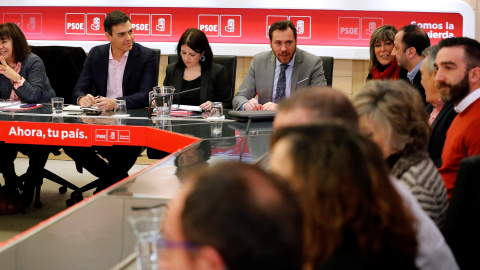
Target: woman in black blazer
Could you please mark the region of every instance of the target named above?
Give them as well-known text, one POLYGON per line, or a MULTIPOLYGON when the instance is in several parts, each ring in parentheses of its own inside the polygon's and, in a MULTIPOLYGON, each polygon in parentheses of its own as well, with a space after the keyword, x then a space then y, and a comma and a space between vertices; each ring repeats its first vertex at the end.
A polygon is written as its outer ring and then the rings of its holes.
POLYGON ((200 30, 193 28, 189 28, 182 35, 177 46, 178 61, 167 66, 165 79, 163 85, 175 87, 175 92, 181 92, 195 88, 200 87, 200 90, 174 96, 174 103, 186 105, 198 105, 204 110, 209 111, 213 102, 222 102, 224 108, 231 109, 232 103, 231 87, 228 82, 226 68, 220 64, 213 63, 213 54, 206 35, 200 30))

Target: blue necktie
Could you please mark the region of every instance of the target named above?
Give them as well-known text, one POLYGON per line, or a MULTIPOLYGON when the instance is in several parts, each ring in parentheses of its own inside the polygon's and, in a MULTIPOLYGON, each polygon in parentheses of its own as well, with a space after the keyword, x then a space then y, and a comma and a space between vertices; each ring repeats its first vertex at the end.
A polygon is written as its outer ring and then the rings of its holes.
POLYGON ((285 99, 286 80, 286 76, 285 72, 288 67, 288 64, 281 64, 281 68, 279 76, 277 83, 277 87, 276 91, 275 98, 274 102, 277 103, 283 99, 284 97, 285 99))

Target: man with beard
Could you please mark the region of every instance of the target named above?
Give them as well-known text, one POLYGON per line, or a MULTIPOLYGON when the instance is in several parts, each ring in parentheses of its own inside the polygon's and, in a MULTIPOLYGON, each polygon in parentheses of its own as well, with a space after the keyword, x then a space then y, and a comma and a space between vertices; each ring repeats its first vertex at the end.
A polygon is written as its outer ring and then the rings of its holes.
POLYGON ((431 127, 431 131, 430 140, 428 146, 428 151, 432 160, 437 168, 441 167, 442 163, 441 156, 445 141, 447 131, 457 114, 454 110, 454 105, 451 103, 446 103, 442 101, 440 93, 435 81, 436 74, 435 69, 435 61, 438 51, 438 45, 427 47, 422 53, 425 58, 420 69, 421 75, 421 82, 425 90, 427 105, 425 109, 430 115, 429 118, 429 124, 431 127))
POLYGON ((458 38, 451 38, 440 41, 439 46, 439 51, 435 62, 435 66, 437 70, 436 78, 436 82, 440 92, 442 100, 447 103, 449 102, 455 105, 454 109, 458 114, 448 130, 442 156, 443 163, 439 170, 445 183, 448 193, 449 200, 454 187, 456 177, 460 162, 464 158, 480 154, 480 74, 480 43, 475 40, 464 37, 458 38))
POLYGON ((319 57, 297 48, 297 33, 294 24, 290 21, 279 21, 272 24, 269 29, 270 44, 272 51, 263 52, 255 55, 252 61, 248 72, 233 101, 233 108, 236 110, 268 110, 275 111, 277 103, 281 100, 299 89, 312 85, 326 86, 327 84, 324 74, 322 59, 319 57), (254 98, 258 94, 258 100, 254 98))

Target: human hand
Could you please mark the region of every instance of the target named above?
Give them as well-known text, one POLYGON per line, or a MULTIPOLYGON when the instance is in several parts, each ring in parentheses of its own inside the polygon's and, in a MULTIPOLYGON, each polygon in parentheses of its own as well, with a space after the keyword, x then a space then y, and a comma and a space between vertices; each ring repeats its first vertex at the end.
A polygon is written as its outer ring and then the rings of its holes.
POLYGON ((91 95, 92 94, 87 94, 86 96, 82 97, 78 100, 78 102, 81 107, 90 107, 95 105, 96 103, 96 98, 91 95))
POLYGON ((200 105, 199 107, 204 111, 209 111, 211 110, 212 102, 210 101, 206 101, 206 102, 200 105))
POLYGON ((107 111, 112 110, 115 108, 115 100, 117 99, 112 99, 104 97, 99 97, 97 98, 96 99, 96 104, 99 110, 107 111))
POLYGON ((277 104, 272 102, 268 102, 266 103, 262 106, 261 110, 276 111, 277 104))
POLYGON ((0 56, 0 74, 1 74, 7 78, 15 82, 17 82, 21 77, 19 74, 8 65, 4 57, 2 56, 0 56))
POLYGON ((245 111, 252 110, 260 110, 262 109, 262 105, 258 103, 258 102, 254 97, 247 102, 245 103, 244 107, 243 107, 245 111))

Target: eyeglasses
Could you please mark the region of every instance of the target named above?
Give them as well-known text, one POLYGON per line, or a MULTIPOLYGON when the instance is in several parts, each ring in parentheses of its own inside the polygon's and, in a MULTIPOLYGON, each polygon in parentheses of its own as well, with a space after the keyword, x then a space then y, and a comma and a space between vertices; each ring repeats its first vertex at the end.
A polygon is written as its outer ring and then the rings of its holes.
POLYGON ((199 246, 193 243, 185 241, 179 241, 163 239, 159 239, 158 241, 157 239, 157 248, 162 249, 177 249, 191 251, 197 249, 199 246))

